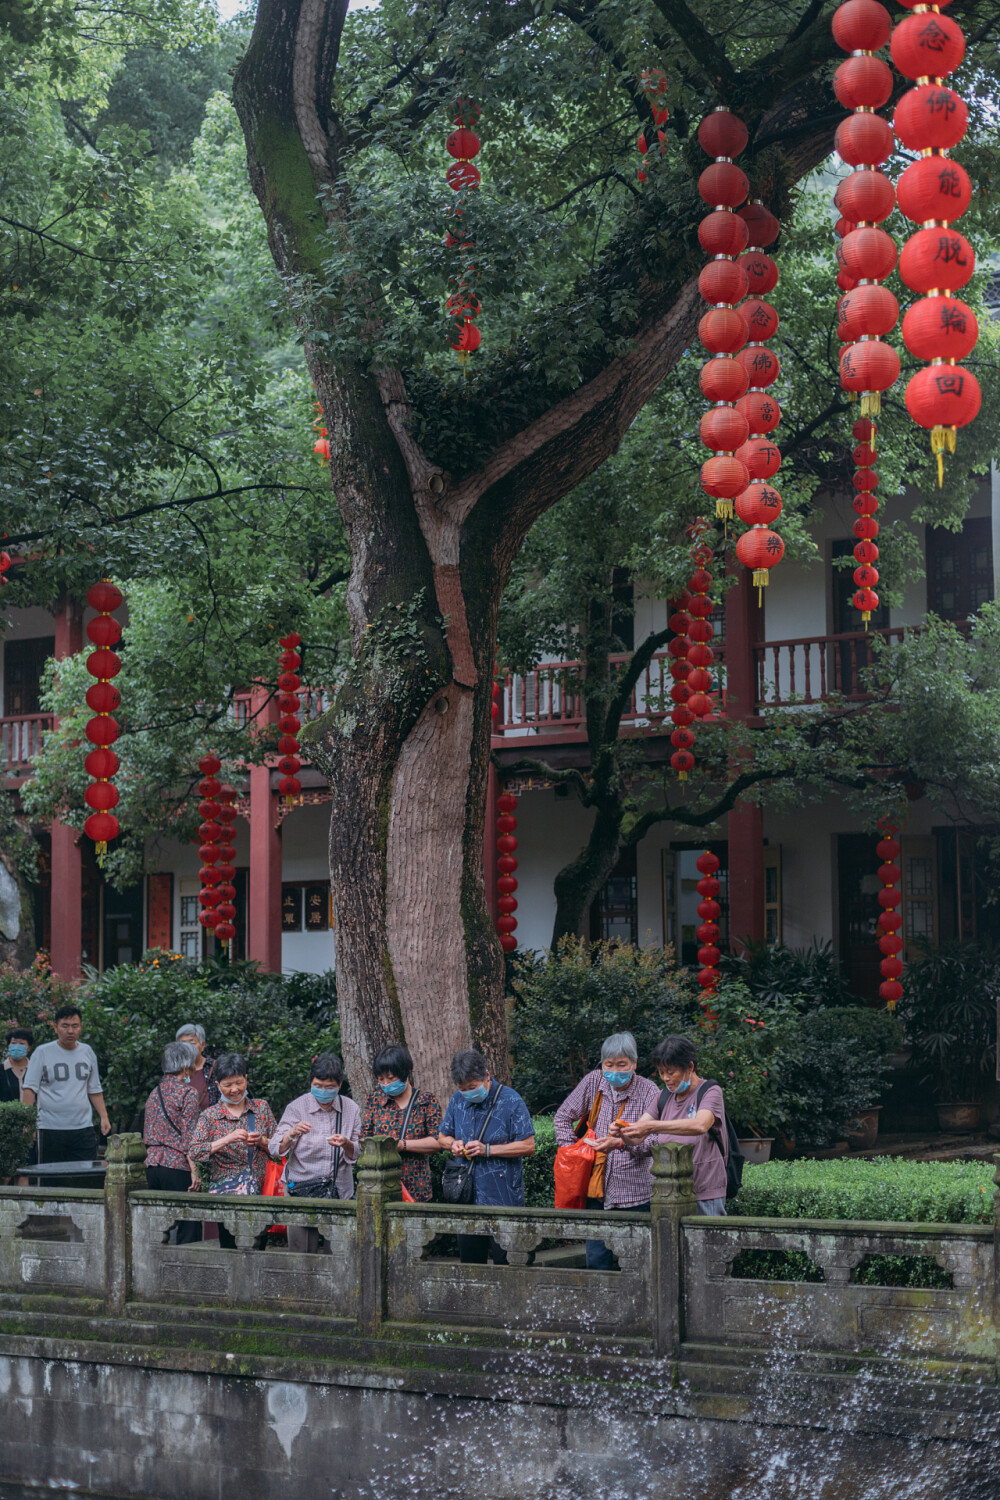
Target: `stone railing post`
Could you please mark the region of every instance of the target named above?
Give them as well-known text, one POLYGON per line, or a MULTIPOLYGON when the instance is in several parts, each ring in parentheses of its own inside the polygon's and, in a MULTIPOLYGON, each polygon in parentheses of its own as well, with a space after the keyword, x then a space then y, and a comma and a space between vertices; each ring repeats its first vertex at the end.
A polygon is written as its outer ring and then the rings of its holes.
POLYGON ((122 1316, 131 1294, 132 1270, 131 1219, 128 1193, 145 1187, 144 1165, 146 1149, 140 1134, 129 1133, 112 1135, 108 1138, 106 1159, 105 1194, 105 1311, 108 1316, 122 1316))
POLYGON ((359 1161, 357 1181, 357 1245, 359 1276, 358 1295, 358 1332, 367 1337, 378 1337, 387 1306, 388 1240, 385 1206, 388 1202, 401 1201, 401 1163, 395 1140, 390 1137, 375 1136, 364 1140, 359 1161))
POLYGON ((665 1143, 653 1147, 653 1182, 651 1198, 653 1331, 654 1351, 658 1357, 677 1357, 683 1337, 683 1279, 681 1218, 697 1212, 692 1173, 692 1146, 687 1144, 665 1143))

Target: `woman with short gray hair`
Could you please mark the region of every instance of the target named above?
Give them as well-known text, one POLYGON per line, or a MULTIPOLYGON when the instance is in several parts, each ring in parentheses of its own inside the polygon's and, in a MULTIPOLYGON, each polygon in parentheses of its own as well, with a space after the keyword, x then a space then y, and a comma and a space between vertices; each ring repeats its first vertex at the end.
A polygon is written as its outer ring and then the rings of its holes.
MULTIPOLYGON (((557 1109, 554 1120, 557 1145, 570 1145, 576 1139, 580 1122, 594 1133, 597 1154, 588 1190, 588 1207, 595 1209, 648 1211, 651 1198, 651 1149, 645 1141, 632 1141, 613 1131, 612 1126, 637 1122, 646 1114, 652 1113, 659 1094, 653 1082, 637 1073, 637 1045, 631 1032, 618 1032, 606 1038, 601 1046, 601 1066, 588 1073, 557 1109)), ((613 1257, 602 1239, 587 1239, 586 1262, 589 1269, 613 1269, 613 1257)))
POLYGON ((175 1041, 188 1043, 194 1047, 197 1055, 190 1077, 191 1085, 197 1097, 199 1110, 203 1112, 220 1101, 221 1095, 215 1075, 216 1063, 214 1059, 205 1055, 206 1035, 205 1028, 197 1023, 185 1023, 176 1030, 175 1041))
MULTIPOLYGON (((165 1046, 162 1057, 162 1077, 147 1099, 144 1110, 143 1139, 147 1147, 146 1178, 150 1189, 164 1191, 197 1191, 198 1173, 189 1155, 190 1139, 199 1118, 197 1097, 189 1081, 192 1068, 197 1059, 197 1048, 185 1041, 175 1041, 165 1046)), ((202 1236, 201 1223, 179 1223, 177 1230, 177 1244, 198 1242, 202 1236)))

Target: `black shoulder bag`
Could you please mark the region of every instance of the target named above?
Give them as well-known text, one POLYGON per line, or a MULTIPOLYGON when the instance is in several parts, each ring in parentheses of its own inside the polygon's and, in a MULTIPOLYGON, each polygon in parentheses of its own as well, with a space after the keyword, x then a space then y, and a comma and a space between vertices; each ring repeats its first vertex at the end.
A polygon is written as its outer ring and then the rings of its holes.
MULTIPOLYGON (((442 1177, 442 1191, 444 1200, 449 1203, 458 1204, 471 1204, 474 1200, 474 1175, 475 1159, 464 1161, 451 1156, 444 1167, 442 1177)), ((489 1124, 504 1085, 500 1084, 481 1128, 476 1138, 481 1142, 489 1124)))

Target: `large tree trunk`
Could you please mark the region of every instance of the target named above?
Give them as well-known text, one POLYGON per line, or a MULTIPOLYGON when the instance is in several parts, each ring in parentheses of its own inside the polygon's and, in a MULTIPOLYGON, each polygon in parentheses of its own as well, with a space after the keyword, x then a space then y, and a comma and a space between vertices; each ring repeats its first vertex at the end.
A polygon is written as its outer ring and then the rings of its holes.
MULTIPOLYGON (((453 476, 422 451, 410 433, 408 392, 398 371, 329 362, 322 329, 336 330, 337 298, 348 294, 380 315, 379 267, 372 267, 348 287, 328 285, 327 244, 353 245, 349 200, 352 162, 364 147, 365 126, 346 127, 333 112, 334 81, 347 0, 260 0, 254 33, 234 80, 234 98, 246 140, 250 179, 267 223, 271 251, 305 330, 322 330, 305 348, 329 431, 333 490, 348 533, 352 568, 347 597, 355 665, 318 731, 315 752, 332 785, 331 872, 345 1059, 356 1091, 367 1087, 373 1053, 387 1039, 405 1040, 416 1055, 420 1082, 445 1096, 453 1048, 478 1039, 497 1073, 505 1074, 502 955, 485 906, 482 850, 494 645, 499 599, 513 559, 533 521, 606 459, 691 339, 700 309, 696 280, 702 259, 694 230, 662 240, 649 263, 636 251, 640 222, 622 225, 617 264, 594 267, 594 289, 604 309, 607 339, 595 340, 575 391, 552 404, 544 373, 525 366, 522 350, 497 351, 487 368, 498 398, 495 446, 477 471, 453 476), (632 345, 622 354, 607 354, 621 339, 618 296, 630 288, 638 308, 632 345)), ((791 69, 769 75, 763 136, 768 146, 791 132, 792 182, 826 155, 836 116, 809 131, 815 91, 798 88, 791 69)), ((506 1, 484 8, 482 35, 509 45, 535 9, 506 1)), ((435 91, 415 82, 413 99, 399 117, 418 121, 441 101, 435 91)), ((810 54, 797 77, 817 66, 810 54)))

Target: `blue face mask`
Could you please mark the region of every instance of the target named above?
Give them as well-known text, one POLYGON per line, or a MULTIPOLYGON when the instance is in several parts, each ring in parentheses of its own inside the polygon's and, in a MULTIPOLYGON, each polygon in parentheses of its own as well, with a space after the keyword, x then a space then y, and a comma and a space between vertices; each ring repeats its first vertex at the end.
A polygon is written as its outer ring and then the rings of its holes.
POLYGON ((614 1071, 602 1069, 604 1079, 616 1089, 621 1089, 626 1087, 629 1083, 632 1077, 631 1071, 614 1071))
POLYGON ((467 1103, 476 1104, 484 1101, 488 1096, 489 1090, 488 1086, 484 1083, 470 1090, 460 1090, 463 1098, 467 1103))
POLYGON ((8 1055, 13 1059, 20 1060, 26 1057, 28 1052, 27 1044, 23 1042, 10 1042, 8 1049, 8 1055))
POLYGON ((393 1080, 392 1082, 379 1084, 381 1089, 387 1097, 394 1098, 400 1095, 406 1089, 406 1082, 402 1080, 393 1080))
POLYGON ((675 1091, 676 1095, 681 1095, 689 1089, 691 1085, 691 1080, 686 1080, 678 1085, 675 1091))
POLYGON ((333 1102, 339 1093, 339 1086, 335 1087, 326 1088, 313 1084, 310 1090, 311 1094, 322 1104, 327 1104, 333 1102))

